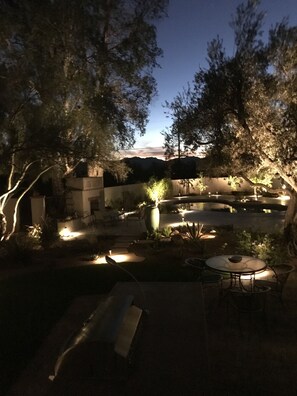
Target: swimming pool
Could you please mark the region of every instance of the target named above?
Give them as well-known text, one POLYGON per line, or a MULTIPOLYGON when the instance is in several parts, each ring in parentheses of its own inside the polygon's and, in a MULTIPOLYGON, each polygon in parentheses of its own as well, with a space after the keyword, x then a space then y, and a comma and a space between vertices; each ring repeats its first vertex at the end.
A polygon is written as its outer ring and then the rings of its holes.
POLYGON ((247 229, 251 228, 258 231, 271 233, 278 232, 283 230, 284 220, 288 200, 281 200, 277 198, 264 197, 260 197, 256 200, 251 197, 246 197, 243 201, 237 200, 235 196, 217 195, 211 196, 196 196, 178 197, 162 202, 162 204, 168 207, 175 208, 171 213, 161 208, 160 227, 173 226, 177 226, 187 222, 199 222, 211 226, 219 226, 226 225, 231 226, 235 229, 247 229))

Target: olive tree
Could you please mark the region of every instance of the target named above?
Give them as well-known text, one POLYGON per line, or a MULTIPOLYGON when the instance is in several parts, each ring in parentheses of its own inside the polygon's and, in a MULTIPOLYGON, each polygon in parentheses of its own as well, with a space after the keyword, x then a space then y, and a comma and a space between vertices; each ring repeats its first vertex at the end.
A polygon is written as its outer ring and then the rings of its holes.
POLYGON ((7 184, 1 191, 0 200, 1 234, 6 235, 6 223, 4 208, 10 197, 15 196, 19 199, 29 190, 43 173, 55 166, 55 175, 63 176, 72 172, 80 161, 92 162, 112 171, 115 167, 114 154, 118 149, 133 146, 136 133, 145 134, 149 103, 156 91, 156 84, 152 72, 162 51, 157 45, 155 21, 165 15, 167 0, 133 0, 128 2, 123 0, 46 0, 39 2, 32 0, 0 0, 0 124, 1 134, 0 138, 1 174, 6 176, 7 184))
POLYGON ((258 169, 268 168, 270 175, 281 178, 291 197, 285 219, 285 233, 293 250, 297 248, 297 100, 297 71, 296 67, 297 57, 297 27, 289 25, 287 20, 283 20, 271 29, 266 44, 262 39, 262 29, 264 13, 257 10, 260 1, 250 0, 239 6, 231 22, 234 32, 236 50, 232 56, 228 56, 223 46, 223 42, 219 37, 208 44, 208 69, 196 71, 194 81, 194 87, 190 93, 189 104, 183 110, 183 125, 187 125, 181 132, 186 143, 196 147, 203 143, 207 145, 209 154, 214 162, 220 165, 227 173, 246 178, 258 169))

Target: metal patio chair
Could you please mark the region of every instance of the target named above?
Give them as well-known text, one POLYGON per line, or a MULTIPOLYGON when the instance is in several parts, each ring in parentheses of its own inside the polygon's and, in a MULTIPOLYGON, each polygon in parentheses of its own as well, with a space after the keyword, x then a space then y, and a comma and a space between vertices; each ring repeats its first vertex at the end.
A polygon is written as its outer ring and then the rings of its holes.
POLYGON ((222 287, 223 276, 220 274, 214 272, 207 269, 206 265, 205 260, 200 258, 195 257, 191 257, 184 260, 184 262, 183 267, 186 268, 190 276, 190 280, 196 281, 200 281, 203 284, 216 284, 220 286, 221 289, 222 287))
POLYGON ((290 275, 295 269, 295 267, 291 265, 287 264, 280 264, 282 265, 278 265, 270 267, 270 268, 273 272, 273 276, 272 280, 257 280, 256 283, 257 286, 267 286, 271 288, 271 295, 272 295, 278 298, 281 304, 284 305, 283 296, 283 292, 288 279, 290 275))
POLYGON ((248 291, 242 288, 236 288, 230 289, 230 300, 232 305, 237 313, 238 317, 238 323, 241 335, 244 328, 242 322, 244 317, 247 317, 248 322, 247 323, 249 328, 253 320, 256 319, 256 314, 259 314, 258 318, 266 325, 266 305, 267 295, 271 292, 271 288, 267 286, 255 286, 254 288, 248 291))

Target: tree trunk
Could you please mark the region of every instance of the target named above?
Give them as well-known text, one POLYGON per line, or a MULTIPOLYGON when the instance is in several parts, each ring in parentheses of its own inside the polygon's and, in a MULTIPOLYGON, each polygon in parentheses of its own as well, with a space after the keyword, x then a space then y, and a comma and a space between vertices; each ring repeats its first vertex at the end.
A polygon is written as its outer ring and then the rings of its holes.
POLYGON ((297 254, 297 192, 293 191, 295 192, 292 192, 286 213, 284 227, 284 234, 286 239, 288 243, 289 253, 292 255, 296 256, 297 254))
POLYGON ((3 212, 1 213, 0 214, 0 240, 2 240, 6 237, 5 236, 7 229, 7 222, 5 214, 3 212))
POLYGON ((65 186, 63 182, 64 178, 64 175, 62 171, 57 167, 53 172, 52 170, 51 175, 53 194, 55 196, 64 196, 65 192, 65 186))

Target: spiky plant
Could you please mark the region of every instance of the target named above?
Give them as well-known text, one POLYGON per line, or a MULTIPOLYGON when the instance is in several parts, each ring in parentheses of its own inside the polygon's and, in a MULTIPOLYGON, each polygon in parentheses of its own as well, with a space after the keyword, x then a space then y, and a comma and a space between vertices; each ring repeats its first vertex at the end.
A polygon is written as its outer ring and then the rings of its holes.
POLYGON ((187 228, 186 234, 187 238, 194 241, 200 240, 203 234, 202 230, 203 228, 203 224, 193 222, 191 226, 189 223, 186 223, 186 230, 187 228))

